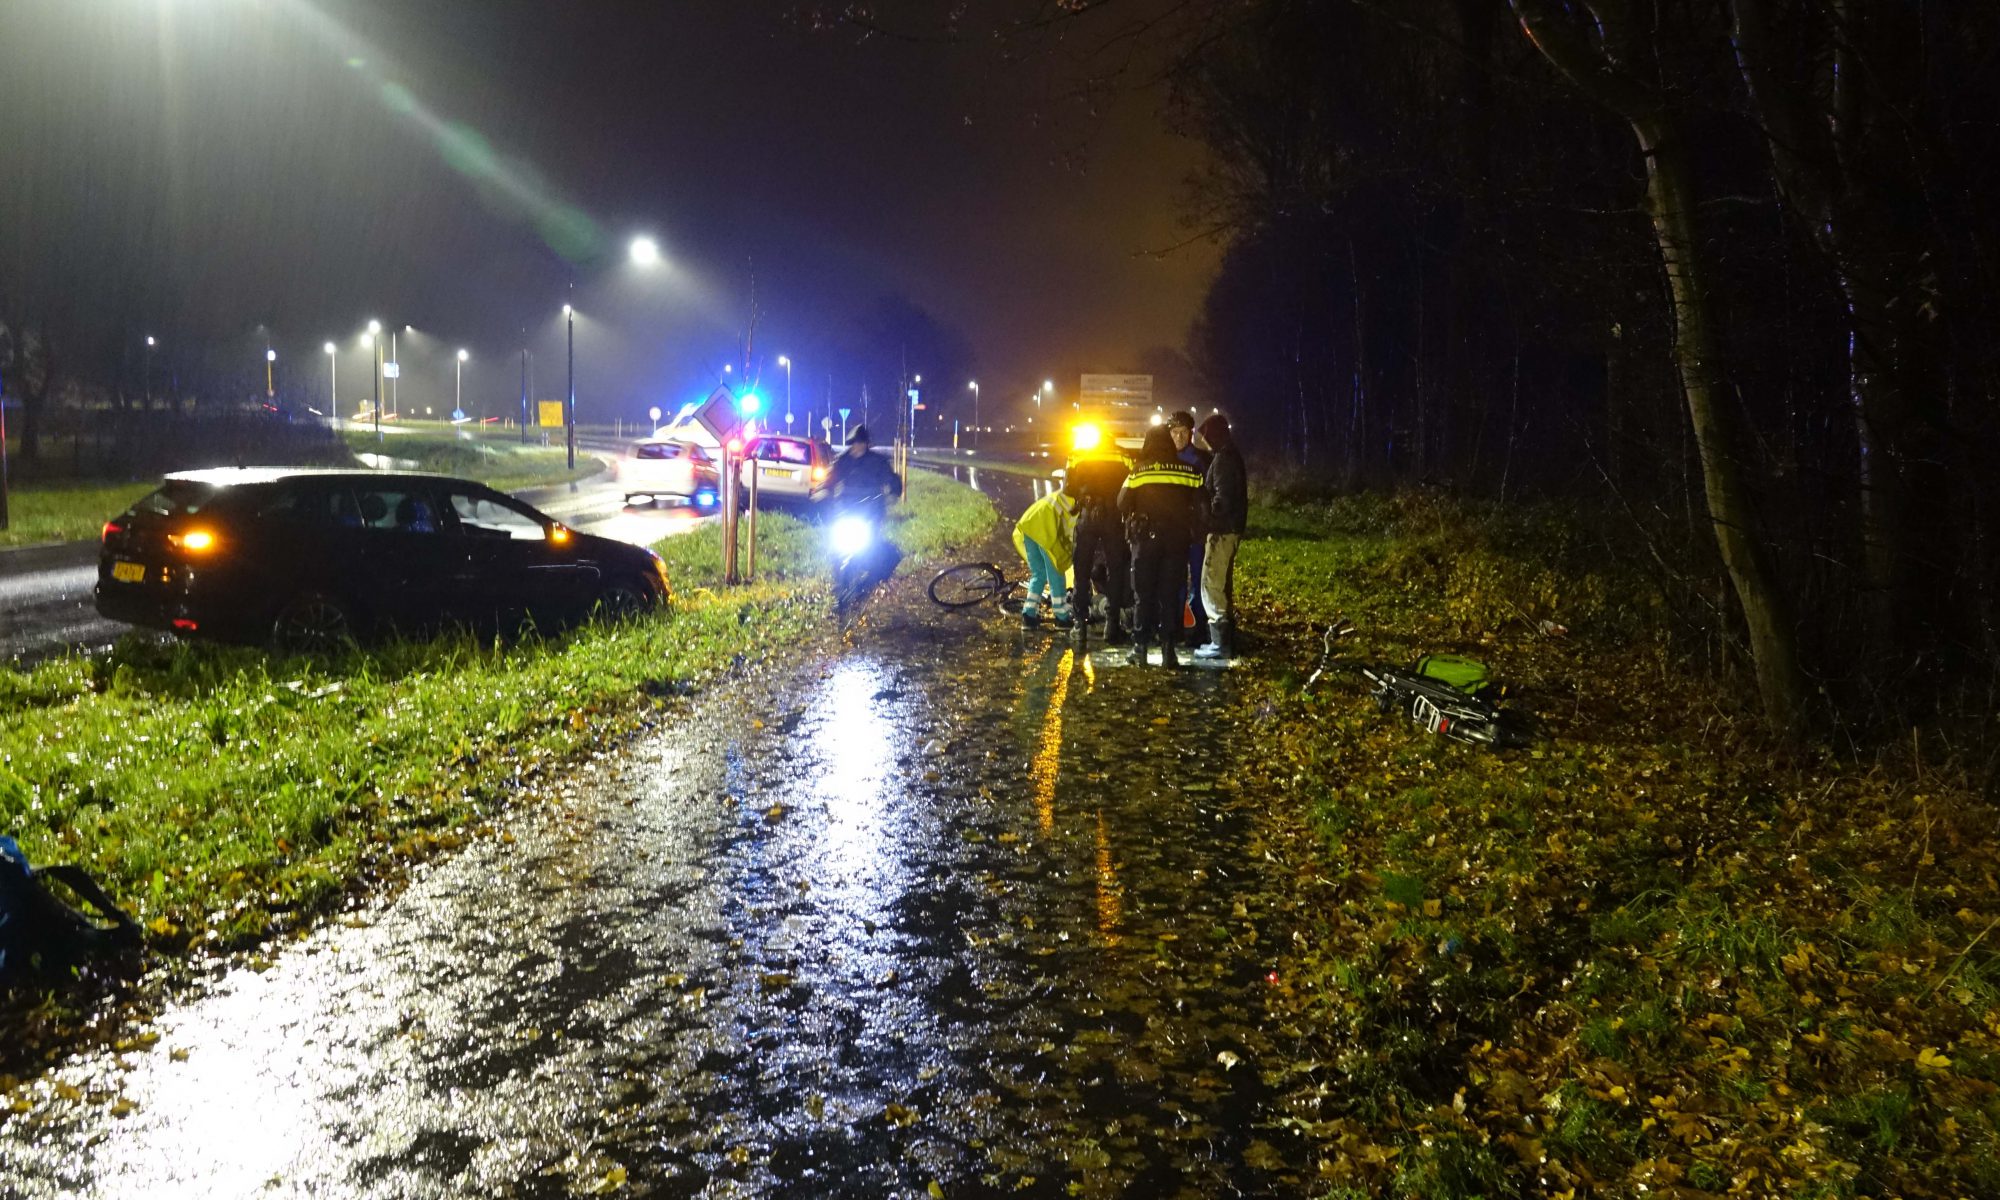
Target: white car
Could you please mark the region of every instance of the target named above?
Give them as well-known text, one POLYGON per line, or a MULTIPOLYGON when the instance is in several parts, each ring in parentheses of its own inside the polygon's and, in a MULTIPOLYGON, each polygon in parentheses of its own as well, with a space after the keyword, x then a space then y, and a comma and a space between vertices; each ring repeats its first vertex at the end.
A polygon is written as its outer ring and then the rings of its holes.
POLYGON ((634 443, 626 455, 614 460, 614 475, 628 506, 642 500, 652 501, 663 497, 709 508, 718 502, 720 489, 719 454, 698 443, 679 438, 648 438, 634 443))
POLYGON ((782 435, 766 435, 754 439, 744 448, 741 481, 747 489, 752 469, 756 471, 759 500, 773 498, 806 500, 825 480, 835 456, 827 443, 808 438, 782 435))

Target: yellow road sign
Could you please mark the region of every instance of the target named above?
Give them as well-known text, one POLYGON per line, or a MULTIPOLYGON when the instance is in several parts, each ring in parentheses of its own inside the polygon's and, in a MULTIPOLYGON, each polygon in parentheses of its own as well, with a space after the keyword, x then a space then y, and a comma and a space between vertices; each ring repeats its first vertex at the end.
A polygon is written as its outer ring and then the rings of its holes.
POLYGON ((564 403, 560 401, 543 400, 538 402, 539 418, 538 423, 540 427, 559 428, 564 427, 564 403))

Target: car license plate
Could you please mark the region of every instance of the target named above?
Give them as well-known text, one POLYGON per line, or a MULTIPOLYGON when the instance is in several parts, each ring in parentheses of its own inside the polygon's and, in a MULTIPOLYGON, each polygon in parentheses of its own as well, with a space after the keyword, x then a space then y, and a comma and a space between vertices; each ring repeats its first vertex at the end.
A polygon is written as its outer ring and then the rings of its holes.
POLYGON ((773 478, 792 480, 798 478, 798 471, 791 469, 771 469, 767 471, 767 475, 773 478))
POLYGON ((130 583, 143 583, 146 575, 146 567, 140 563, 124 561, 114 561, 112 568, 112 576, 116 581, 130 583))

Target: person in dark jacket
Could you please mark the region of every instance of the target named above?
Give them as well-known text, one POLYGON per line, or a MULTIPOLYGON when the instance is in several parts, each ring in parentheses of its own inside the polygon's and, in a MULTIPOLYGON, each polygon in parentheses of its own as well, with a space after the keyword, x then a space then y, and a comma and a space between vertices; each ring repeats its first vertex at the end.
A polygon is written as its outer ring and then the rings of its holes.
POLYGON ((1160 643, 1163 666, 1178 667, 1177 648, 1188 551, 1200 522, 1202 475, 1178 459, 1172 437, 1163 426, 1149 430, 1138 456, 1138 465, 1128 476, 1117 498, 1131 551, 1136 611, 1132 664, 1145 665, 1150 641, 1160 643))
POLYGON ((887 501, 903 494, 903 482, 886 457, 871 453, 868 428, 863 424, 852 429, 845 452, 835 461, 817 492, 830 500, 836 516, 850 513, 868 518, 876 527, 876 535, 870 545, 857 587, 862 595, 890 577, 901 560, 901 550, 888 538, 883 518, 887 501))
POLYGON ((904 485, 887 458, 870 452, 871 444, 867 427, 859 424, 851 431, 845 451, 833 464, 820 490, 845 506, 870 501, 879 496, 900 497, 904 485))
MULTIPOLYGON (((1194 648, 1210 641, 1209 621, 1211 614, 1205 609, 1200 591, 1205 547, 1202 529, 1196 528, 1191 544, 1188 560, 1188 583, 1183 596, 1184 617, 1191 614, 1194 625, 1186 630, 1186 644, 1194 648)), ((1178 409, 1167 418, 1166 426, 1172 438, 1179 460, 1193 468, 1198 473, 1205 474, 1212 455, 1195 441, 1196 422, 1192 412, 1178 409)), ((1183 627, 1177 623, 1176 632, 1183 627)))
POLYGON ((1247 526, 1247 477, 1244 463, 1226 419, 1217 413, 1201 423, 1194 440, 1213 455, 1204 476, 1203 489, 1208 529, 1200 587, 1203 606, 1210 615, 1210 636, 1207 642, 1195 650, 1197 658, 1226 660, 1234 655, 1233 567, 1238 547, 1247 526))
POLYGON ((1095 584, 1095 567, 1101 559, 1106 569, 1105 594, 1109 609, 1105 639, 1108 645, 1121 645, 1127 640, 1122 613, 1130 605, 1130 562, 1117 505, 1120 490, 1132 466, 1128 459, 1092 425, 1075 431, 1072 454, 1066 465, 1064 490, 1074 497, 1078 505, 1074 553, 1074 594, 1077 616, 1073 632, 1078 641, 1087 641, 1095 584))

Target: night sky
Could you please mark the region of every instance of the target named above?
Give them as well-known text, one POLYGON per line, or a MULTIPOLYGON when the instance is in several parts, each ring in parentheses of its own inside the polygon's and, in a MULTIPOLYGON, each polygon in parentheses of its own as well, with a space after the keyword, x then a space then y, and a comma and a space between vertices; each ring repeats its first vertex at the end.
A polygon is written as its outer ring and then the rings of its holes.
POLYGON ((787 0, 551 3, 547 0, 4 0, 0 39, 0 309, 175 339, 272 339, 285 363, 325 373, 324 340, 341 342, 343 372, 367 375, 353 336, 370 316, 423 332, 402 355, 410 373, 441 372, 457 344, 474 352, 468 392, 514 393, 523 325, 536 352, 536 392, 548 394, 561 362, 559 309, 573 280, 579 312, 579 390, 633 417, 649 402, 686 396, 740 354, 754 283, 761 314, 751 365, 770 381, 780 352, 797 363, 796 387, 823 390, 830 348, 876 295, 898 292, 959 327, 974 346, 988 402, 1085 369, 1127 370, 1142 347, 1180 343, 1215 260, 1208 246, 1148 256, 1189 236, 1178 217, 1196 150, 1165 131, 1142 64, 1092 104, 1076 98, 1095 32, 1085 23, 1029 47, 980 38, 947 45, 808 28, 787 0), (656 235, 670 267, 643 273, 625 261, 632 234, 656 235))

